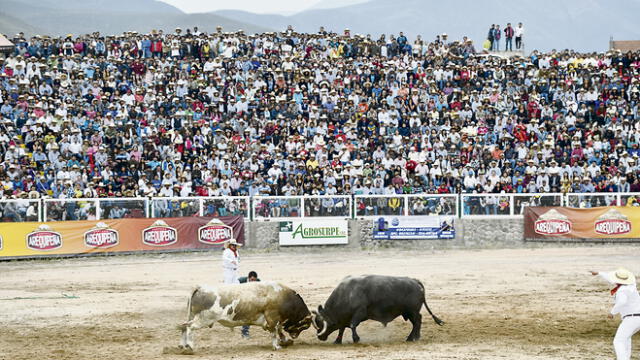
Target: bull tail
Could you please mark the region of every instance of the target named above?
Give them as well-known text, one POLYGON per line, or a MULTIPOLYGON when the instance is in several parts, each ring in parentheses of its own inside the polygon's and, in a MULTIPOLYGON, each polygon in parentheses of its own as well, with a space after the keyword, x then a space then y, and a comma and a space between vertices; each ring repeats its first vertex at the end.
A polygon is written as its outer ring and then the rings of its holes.
POLYGON ((432 317, 435 323, 441 326, 445 324, 445 322, 440 319, 435 315, 432 312, 428 306, 426 302, 426 299, 427 298, 423 299, 423 303, 429 313, 432 317))
POLYGON ((418 280, 417 280, 423 291, 423 303, 425 307, 429 313, 432 317, 435 323, 439 325, 440 326, 442 326, 446 323, 443 321, 435 315, 433 314, 428 305, 426 301, 425 289, 423 284, 418 280))
POLYGON ((188 299, 187 306, 187 321, 184 323, 179 325, 178 328, 180 330, 184 330, 192 319, 193 318, 192 313, 192 309, 191 305, 192 299, 195 294, 195 293, 201 288, 197 287, 196 288, 192 290, 188 299))

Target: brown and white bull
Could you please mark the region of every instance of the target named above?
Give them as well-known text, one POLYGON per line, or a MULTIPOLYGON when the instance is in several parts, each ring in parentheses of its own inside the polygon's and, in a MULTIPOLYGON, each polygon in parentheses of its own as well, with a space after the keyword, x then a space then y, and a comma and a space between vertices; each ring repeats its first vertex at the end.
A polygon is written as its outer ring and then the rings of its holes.
POLYGON ((194 347, 193 336, 193 330, 205 327, 211 327, 217 322, 224 326, 232 328, 238 326, 250 325, 259 326, 272 334, 272 343, 274 351, 284 346, 290 345, 294 342, 287 339, 283 331, 288 332, 293 340, 302 332, 310 327, 312 316, 301 296, 291 289, 279 283, 267 282, 251 282, 244 284, 221 285, 214 287, 200 286, 193 290, 188 301, 188 321, 180 326, 182 333, 180 348, 186 351, 193 351, 194 347))

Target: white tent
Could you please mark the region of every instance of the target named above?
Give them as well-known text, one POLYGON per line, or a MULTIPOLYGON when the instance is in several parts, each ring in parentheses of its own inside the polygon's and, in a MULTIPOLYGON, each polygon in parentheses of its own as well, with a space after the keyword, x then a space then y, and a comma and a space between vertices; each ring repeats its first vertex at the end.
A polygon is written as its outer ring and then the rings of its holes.
POLYGON ((13 50, 14 46, 14 44, 1 34, 0 35, 0 52, 9 52, 13 50))

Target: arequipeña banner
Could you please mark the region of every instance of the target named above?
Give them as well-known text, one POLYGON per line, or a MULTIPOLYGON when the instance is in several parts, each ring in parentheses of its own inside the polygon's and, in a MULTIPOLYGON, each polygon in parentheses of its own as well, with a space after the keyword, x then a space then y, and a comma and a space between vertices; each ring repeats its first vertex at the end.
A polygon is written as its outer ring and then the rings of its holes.
POLYGON ((242 216, 214 217, 188 217, 156 219, 152 218, 118 219, 95 221, 68 221, 41 223, 35 222, 11 223, 0 223, 0 260, 23 257, 40 257, 102 253, 204 249, 220 247, 223 242, 233 237, 244 244, 244 220, 242 216))
POLYGON ((561 207, 526 207, 524 215, 524 239, 529 240, 572 239, 640 239, 640 208, 632 207, 600 207, 584 209, 561 207))

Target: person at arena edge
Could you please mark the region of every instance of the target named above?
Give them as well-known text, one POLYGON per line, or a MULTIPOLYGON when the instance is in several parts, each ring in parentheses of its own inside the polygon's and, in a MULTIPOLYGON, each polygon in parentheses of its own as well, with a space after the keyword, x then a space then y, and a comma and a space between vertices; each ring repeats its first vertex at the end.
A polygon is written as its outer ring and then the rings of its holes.
POLYGON ((625 268, 620 268, 613 272, 605 272, 591 271, 592 276, 598 275, 615 286, 611 291, 615 303, 608 316, 611 320, 615 314, 620 314, 622 321, 619 326, 613 341, 614 348, 617 360, 627 360, 631 359, 631 339, 634 334, 640 330, 640 297, 636 285, 636 280, 634 274, 625 268))
POLYGON ((240 260, 238 249, 242 244, 238 243, 236 239, 232 238, 226 241, 224 245, 225 249, 222 254, 223 270, 223 280, 224 284, 239 284, 238 272, 240 260))
MULTIPOLYGON (((250 271, 247 276, 240 277, 239 280, 240 283, 256 282, 260 282, 257 272, 253 271, 250 271)), ((242 337, 246 339, 250 339, 249 330, 250 326, 246 325, 241 327, 241 331, 242 337)))

